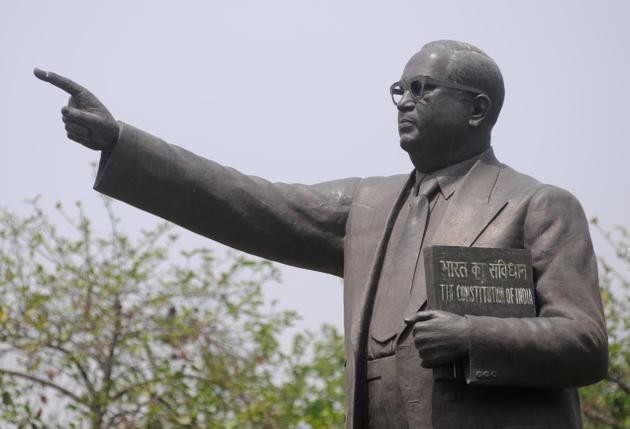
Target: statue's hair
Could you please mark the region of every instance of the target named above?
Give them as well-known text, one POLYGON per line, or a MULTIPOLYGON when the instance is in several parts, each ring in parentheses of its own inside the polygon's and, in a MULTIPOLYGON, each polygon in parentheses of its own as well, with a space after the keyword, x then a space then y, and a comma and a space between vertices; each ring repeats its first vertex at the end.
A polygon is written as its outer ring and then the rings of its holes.
POLYGON ((448 79, 458 83, 475 87, 484 91, 491 98, 491 107, 488 117, 491 127, 496 122, 504 100, 505 92, 503 79, 498 65, 484 52, 478 48, 470 44, 464 42, 449 40, 439 40, 426 44, 422 49, 431 49, 435 48, 448 51, 450 58, 447 68, 448 79))

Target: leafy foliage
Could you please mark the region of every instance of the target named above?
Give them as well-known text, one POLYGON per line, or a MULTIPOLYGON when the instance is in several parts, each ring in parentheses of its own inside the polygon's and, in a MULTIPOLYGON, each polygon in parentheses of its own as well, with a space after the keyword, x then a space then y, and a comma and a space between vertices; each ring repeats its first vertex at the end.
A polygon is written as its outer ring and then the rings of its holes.
MULTIPOLYGON (((79 203, 74 219, 59 205, 57 209, 72 232, 63 235, 34 200, 30 215, 22 217, 3 209, 0 213, 0 332, 0 423, 16 427, 45 428, 173 428, 289 428, 293 427, 334 428, 343 426, 343 339, 333 326, 323 326, 321 331, 296 333, 288 351, 283 351, 279 338, 298 316, 292 312, 277 310, 263 299, 262 288, 265 283, 280 280, 275 266, 234 252, 219 260, 209 249, 199 248, 173 256, 170 250, 177 238, 165 223, 144 232, 134 241, 121 232, 109 199, 103 201, 111 223, 111 232, 104 237, 96 236, 79 203)), ((609 233, 594 218, 592 222, 617 255, 612 263, 600 257, 602 296, 606 313, 610 347, 610 369, 605 381, 580 389, 587 429, 630 428, 630 232, 620 226, 609 233)))
POLYGON ((142 233, 136 241, 123 234, 108 198, 103 201, 111 222, 111 232, 104 237, 96 236, 79 203, 74 218, 60 206, 56 208, 72 231, 63 235, 34 200, 31 214, 22 218, 6 210, 0 212, 0 352, 0 375, 2 402, 0 421, 20 427, 121 428, 155 428, 178 427, 236 428, 339 427, 343 425, 343 347, 341 338, 334 328, 326 326, 318 333, 297 333, 289 352, 283 352, 279 337, 296 319, 296 313, 276 310, 274 305, 264 301, 261 288, 265 283, 278 280, 278 272, 269 262, 250 259, 234 252, 220 261, 209 249, 199 248, 174 257, 168 252, 177 238, 165 223, 142 233))
POLYGON ((617 227, 611 231, 604 230, 595 217, 591 222, 614 251, 615 257, 612 262, 600 257, 600 283, 607 324, 609 340, 609 370, 605 379, 599 383, 580 389, 587 429, 599 429, 610 428, 621 429, 630 427, 630 264, 630 232, 625 227, 617 227))

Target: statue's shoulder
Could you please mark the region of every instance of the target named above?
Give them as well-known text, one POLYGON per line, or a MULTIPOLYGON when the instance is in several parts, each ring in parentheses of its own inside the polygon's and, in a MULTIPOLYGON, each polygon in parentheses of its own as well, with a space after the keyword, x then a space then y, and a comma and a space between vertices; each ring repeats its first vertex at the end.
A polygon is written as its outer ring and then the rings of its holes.
POLYGON ((411 177, 411 173, 406 174, 400 174, 389 176, 378 176, 366 177, 360 180, 353 198, 353 204, 371 208, 381 207, 386 209, 390 208, 396 199, 404 189, 411 177))
POLYGON ((505 164, 499 163, 500 172, 495 189, 495 195, 507 199, 521 199, 525 200, 534 207, 544 204, 557 204, 563 206, 581 206, 576 197, 569 191, 556 185, 545 183, 527 174, 522 173, 505 164))
POLYGON ((527 193, 534 192, 541 187, 546 186, 545 184, 530 175, 521 172, 506 164, 500 163, 496 163, 500 170, 497 182, 497 190, 502 190, 507 193, 527 193))
POLYGON ((362 179, 359 185, 362 188, 367 188, 384 189, 394 188, 394 189, 402 187, 409 180, 411 173, 405 174, 399 174, 388 176, 377 176, 367 177, 362 179))

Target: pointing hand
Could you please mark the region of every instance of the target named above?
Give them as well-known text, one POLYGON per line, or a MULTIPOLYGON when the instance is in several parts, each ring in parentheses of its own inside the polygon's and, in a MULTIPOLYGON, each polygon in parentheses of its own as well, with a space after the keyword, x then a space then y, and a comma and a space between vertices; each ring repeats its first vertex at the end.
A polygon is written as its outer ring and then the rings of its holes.
POLYGON ((88 90, 69 79, 54 73, 35 68, 34 73, 36 77, 61 89, 70 94, 68 105, 62 108, 62 118, 69 138, 93 150, 103 150, 114 144, 118 140, 119 125, 105 106, 88 90))

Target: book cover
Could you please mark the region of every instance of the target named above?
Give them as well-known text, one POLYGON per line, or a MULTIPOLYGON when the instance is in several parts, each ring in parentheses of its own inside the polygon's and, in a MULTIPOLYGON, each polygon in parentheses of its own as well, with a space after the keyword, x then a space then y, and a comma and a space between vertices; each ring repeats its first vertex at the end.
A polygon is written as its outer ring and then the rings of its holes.
MULTIPOLYGON (((425 266, 427 297, 427 309, 443 310, 461 315, 468 315, 502 317, 536 317, 535 293, 532 268, 531 253, 526 249, 510 249, 450 246, 429 246, 423 250, 425 266)), ((435 380, 450 380, 464 377, 464 365, 462 361, 432 369, 435 380)))

